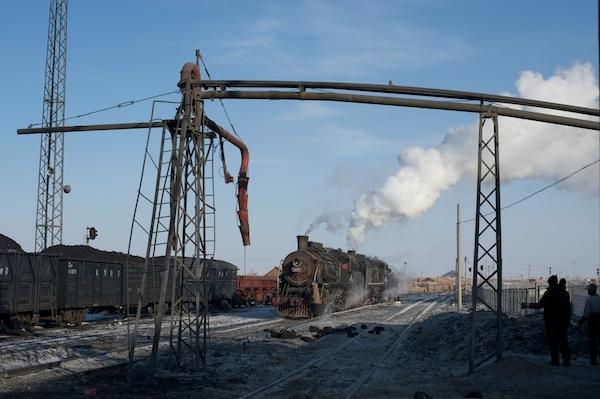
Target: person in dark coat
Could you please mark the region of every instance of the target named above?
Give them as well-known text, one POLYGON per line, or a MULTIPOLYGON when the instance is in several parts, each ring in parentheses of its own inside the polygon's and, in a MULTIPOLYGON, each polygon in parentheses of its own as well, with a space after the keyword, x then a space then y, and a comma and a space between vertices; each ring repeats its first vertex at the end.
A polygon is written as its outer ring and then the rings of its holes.
MULTIPOLYGON (((569 293, 567 290, 567 286, 566 288, 567 283, 565 278, 561 278, 559 282, 559 287, 563 292, 566 297, 567 297, 569 306, 564 310, 568 313, 567 314, 565 318, 566 324, 566 328, 568 329, 572 315, 572 306, 569 293)), ((565 300, 565 306, 567 302, 565 300)))
POLYGON ((571 366, 571 354, 568 341, 567 332, 571 316, 570 312, 571 306, 568 292, 560 287, 558 283, 558 278, 555 274, 548 278, 548 288, 538 303, 530 303, 525 306, 534 309, 544 309, 544 319, 547 338, 550 349, 551 361, 550 365, 559 365, 559 351, 562 356, 564 366, 571 366))
POLYGON ((598 365, 597 350, 598 343, 600 339, 600 296, 597 295, 597 285, 593 283, 587 287, 588 295, 589 295, 585 303, 583 315, 578 323, 580 326, 587 322, 588 326, 588 339, 590 362, 591 365, 598 365))

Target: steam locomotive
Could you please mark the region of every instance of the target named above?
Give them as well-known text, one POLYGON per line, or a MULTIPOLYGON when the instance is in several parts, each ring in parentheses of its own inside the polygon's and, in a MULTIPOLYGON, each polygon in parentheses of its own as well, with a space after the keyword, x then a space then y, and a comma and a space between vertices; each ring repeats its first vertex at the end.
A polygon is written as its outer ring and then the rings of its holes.
POLYGON ((384 262, 378 259, 359 254, 352 250, 346 252, 325 247, 321 243, 309 241, 307 235, 297 236, 298 248, 286 256, 282 264, 282 272, 279 278, 279 294, 277 302, 278 313, 284 317, 297 318, 318 316, 324 313, 334 312, 360 305, 377 302, 386 299, 386 290, 394 285, 394 279, 390 267, 384 262))

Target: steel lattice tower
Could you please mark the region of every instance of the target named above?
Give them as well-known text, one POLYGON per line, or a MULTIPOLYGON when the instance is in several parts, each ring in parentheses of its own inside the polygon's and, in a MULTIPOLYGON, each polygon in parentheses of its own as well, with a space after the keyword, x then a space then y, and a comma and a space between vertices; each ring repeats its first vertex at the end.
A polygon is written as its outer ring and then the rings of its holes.
POLYGON ((160 154, 156 166, 157 176, 151 221, 147 234, 147 245, 145 269, 138 295, 136 320, 129 350, 130 361, 134 357, 143 301, 142 295, 148 282, 150 269, 160 272, 160 292, 157 305, 154 310, 155 326, 151 357, 151 363, 154 367, 157 362, 164 313, 170 314, 169 333, 169 348, 176 366, 199 368, 205 361, 208 326, 208 291, 205 284, 207 277, 207 264, 214 255, 214 227, 213 140, 215 133, 204 129, 209 119, 205 117, 203 101, 196 98, 199 88, 192 89, 190 80, 181 81, 182 100, 174 120, 163 125, 160 154), (157 257, 160 252, 165 257, 157 257))
POLYGON ((502 358, 502 271, 501 216, 500 180, 499 137, 498 115, 491 111, 485 111, 480 114, 478 145, 477 200, 476 204, 474 257, 473 262, 472 308, 471 312, 472 324, 468 371, 472 373, 474 369, 494 357, 499 362, 502 358), (482 330, 477 320, 477 313, 478 305, 496 314, 496 351, 489 354, 476 353, 477 344, 487 332, 482 330), (489 301, 482 295, 485 288, 491 289, 494 295, 489 301), (493 125, 491 129, 483 129, 487 120, 491 120, 493 125), (484 268, 484 264, 488 264, 490 268, 484 268))
MULTIPOLYGON (((35 235, 35 250, 38 252, 50 246, 62 243, 63 180, 64 142, 64 133, 46 133, 41 136, 39 171, 38 176, 38 192, 35 235)), ((51 127, 64 126, 65 108, 67 38, 67 20, 68 0, 50 0, 49 22, 45 72, 45 80, 42 123, 43 127, 51 127)))

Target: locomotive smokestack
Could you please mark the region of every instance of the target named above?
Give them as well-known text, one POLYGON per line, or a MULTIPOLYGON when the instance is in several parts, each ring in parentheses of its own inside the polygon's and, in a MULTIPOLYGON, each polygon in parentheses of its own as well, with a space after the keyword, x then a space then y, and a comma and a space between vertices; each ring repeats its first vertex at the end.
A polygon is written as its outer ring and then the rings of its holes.
POLYGON ((304 250, 308 249, 308 238, 310 238, 306 235, 298 235, 297 238, 298 246, 298 250, 304 250))

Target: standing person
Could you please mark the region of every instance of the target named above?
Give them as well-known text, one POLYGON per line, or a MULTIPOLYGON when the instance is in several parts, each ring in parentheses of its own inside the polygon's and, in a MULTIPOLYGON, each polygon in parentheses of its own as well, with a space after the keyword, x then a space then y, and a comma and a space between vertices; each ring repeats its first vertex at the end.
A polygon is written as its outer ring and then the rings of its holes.
POLYGON ((563 310, 566 324, 567 332, 570 325, 570 323, 572 315, 572 305, 570 299, 570 295, 566 288, 567 283, 565 278, 561 278, 559 282, 559 286, 564 295, 566 296, 567 300, 563 300, 563 304, 564 308, 563 310))
POLYGON ((565 278, 561 278, 559 282, 559 286, 562 290, 566 291, 566 280, 565 278))
POLYGON ((547 338, 550 349, 551 361, 551 365, 559 365, 559 351, 563 359, 563 365, 567 366, 571 366, 571 355, 567 335, 567 328, 570 316, 570 303, 568 293, 560 288, 557 275, 551 275, 548 280, 548 288, 538 303, 523 304, 527 307, 534 309, 544 309, 544 319, 547 338))
POLYGON ((586 300, 583 315, 578 323, 581 327, 586 321, 588 324, 588 341, 590 361, 590 365, 598 365, 597 352, 597 348, 600 332, 600 296, 597 295, 597 284, 591 283, 587 288, 589 297, 586 300))

